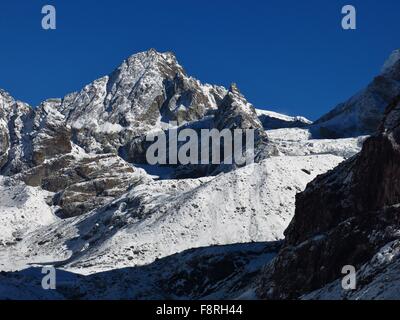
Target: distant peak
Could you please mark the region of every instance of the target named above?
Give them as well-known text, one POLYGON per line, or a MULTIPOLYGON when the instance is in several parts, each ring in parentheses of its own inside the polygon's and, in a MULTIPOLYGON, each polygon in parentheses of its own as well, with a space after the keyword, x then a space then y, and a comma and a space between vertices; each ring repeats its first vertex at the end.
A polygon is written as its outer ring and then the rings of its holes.
POLYGON ((394 50, 384 64, 381 71, 383 73, 387 72, 390 69, 399 61, 400 61, 400 49, 396 49, 398 50, 394 50))

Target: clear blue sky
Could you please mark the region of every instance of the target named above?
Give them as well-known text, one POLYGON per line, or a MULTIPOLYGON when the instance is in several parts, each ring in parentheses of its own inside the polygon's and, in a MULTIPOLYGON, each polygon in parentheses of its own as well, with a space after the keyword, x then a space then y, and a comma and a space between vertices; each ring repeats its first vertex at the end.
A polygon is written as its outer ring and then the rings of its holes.
POLYGON ((131 54, 151 48, 161 51, 173 51, 189 74, 205 82, 227 86, 232 82, 236 82, 249 101, 256 106, 290 114, 299 114, 315 119, 365 86, 378 72, 389 53, 400 46, 400 0, 350 0, 346 1, 326 0, 216 0, 152 0, 142 1, 115 0, 111 1, 97 0, 48 0, 44 1, 28 0, 2 0, 0 6, 0 86, 17 98, 35 105, 48 97, 61 97, 70 92, 78 90, 84 85, 99 77, 109 73, 131 54), (45 31, 41 29, 41 7, 46 4, 56 5, 57 13, 57 31, 45 31), (345 31, 341 29, 341 7, 346 4, 353 4, 357 9, 357 31, 345 31))

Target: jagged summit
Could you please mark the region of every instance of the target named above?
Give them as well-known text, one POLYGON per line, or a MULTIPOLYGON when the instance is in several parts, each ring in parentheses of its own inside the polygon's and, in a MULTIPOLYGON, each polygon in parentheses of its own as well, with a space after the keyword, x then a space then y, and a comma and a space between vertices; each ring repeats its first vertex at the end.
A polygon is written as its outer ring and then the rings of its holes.
POLYGON ((241 93, 235 83, 232 83, 230 87, 228 92, 222 101, 217 113, 215 117, 215 127, 221 130, 225 128, 234 129, 238 128, 247 129, 253 129, 264 130, 261 122, 259 119, 255 109, 245 98, 241 93))

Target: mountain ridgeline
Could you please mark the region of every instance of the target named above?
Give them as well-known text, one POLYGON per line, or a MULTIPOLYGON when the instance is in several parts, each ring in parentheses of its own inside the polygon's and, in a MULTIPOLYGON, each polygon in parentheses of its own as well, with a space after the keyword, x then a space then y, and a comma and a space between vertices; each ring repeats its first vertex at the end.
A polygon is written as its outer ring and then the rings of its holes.
MULTIPOLYGON (((70 94, 61 99, 50 99, 33 108, 24 103, 15 100, 6 92, 0 91, 0 174, 10 176, 14 176, 32 186, 39 186, 46 190, 57 193, 53 203, 62 207, 62 215, 68 216, 81 214, 109 201, 140 181, 137 170, 128 163, 146 164, 145 153, 149 143, 145 142, 146 133, 156 130, 167 130, 171 121, 180 125, 205 119, 209 116, 214 117, 210 122, 204 121, 206 127, 223 127, 228 120, 227 126, 237 122, 237 128, 251 122, 259 130, 264 131, 255 110, 236 89, 230 91, 222 87, 205 84, 187 75, 172 53, 158 53, 154 49, 130 57, 110 75, 97 80, 86 86, 79 92, 70 94), (113 165, 113 169, 108 171, 109 165, 113 165)), ((200 174, 188 172, 187 176, 200 174)))
POLYGON ((9 299, 105 299, 363 299, 400 298, 398 274, 400 270, 400 165, 400 50, 394 51, 379 74, 365 89, 313 123, 301 116, 292 117, 252 107, 234 83, 228 88, 203 83, 187 75, 173 54, 150 50, 130 56, 115 71, 60 99, 49 99, 34 108, 0 89, 0 298, 9 299), (251 129, 255 131, 254 162, 241 165, 225 163, 209 165, 148 165, 145 156, 150 144, 146 135, 167 131, 172 128, 178 131, 188 128, 225 130, 251 129), (42 274, 36 269, 25 269, 53 261, 65 276, 60 288, 52 292, 36 289, 42 274), (351 291, 342 290, 342 267, 351 265, 357 270, 357 288, 351 291))

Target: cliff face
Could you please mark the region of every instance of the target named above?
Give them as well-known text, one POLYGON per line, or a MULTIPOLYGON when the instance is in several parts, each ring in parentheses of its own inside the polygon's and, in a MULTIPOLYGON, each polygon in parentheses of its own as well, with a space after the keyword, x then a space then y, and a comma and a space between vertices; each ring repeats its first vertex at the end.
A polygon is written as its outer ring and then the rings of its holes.
POLYGON ((306 293, 320 288, 341 277, 341 270, 346 265, 352 265, 358 268, 369 261, 381 247, 399 238, 400 216, 400 137, 400 97, 396 97, 388 107, 378 133, 365 141, 362 152, 343 163, 333 170, 317 178, 309 184, 305 191, 297 196, 295 216, 285 233, 285 245, 272 264, 268 265, 264 273, 259 290, 260 297, 274 299, 297 298, 306 293))

